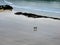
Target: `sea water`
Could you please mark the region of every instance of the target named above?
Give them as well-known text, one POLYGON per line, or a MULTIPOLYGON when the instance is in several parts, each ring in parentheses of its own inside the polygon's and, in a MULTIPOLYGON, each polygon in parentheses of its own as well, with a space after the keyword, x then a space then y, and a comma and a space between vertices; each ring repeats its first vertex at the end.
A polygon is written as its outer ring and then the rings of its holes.
POLYGON ((32 13, 33 12, 38 14, 45 15, 54 16, 58 16, 59 18, 60 14, 60 2, 57 0, 58 1, 51 0, 53 1, 47 0, 48 1, 38 0, 1 0, 1 2, 0 3, 3 4, 1 3, 10 5, 15 8, 14 9, 14 10, 21 11, 27 12, 31 12, 32 13), (20 10, 18 10, 18 9, 19 9, 20 10), (34 11, 35 11, 36 12, 34 12, 34 11), (37 13, 37 12, 38 12, 39 13, 37 13))

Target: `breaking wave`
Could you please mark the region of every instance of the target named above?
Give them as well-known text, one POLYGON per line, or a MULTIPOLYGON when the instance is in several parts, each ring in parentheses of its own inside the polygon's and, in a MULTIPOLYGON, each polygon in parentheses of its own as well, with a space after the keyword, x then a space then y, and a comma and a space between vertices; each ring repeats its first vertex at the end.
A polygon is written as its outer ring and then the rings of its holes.
MULTIPOLYGON (((60 13, 60 8, 50 8, 48 7, 36 8, 32 6, 21 6, 13 4, 13 3, 6 0, 4 0, 5 3, 11 5, 12 7, 25 9, 29 10, 27 9, 32 10, 39 11, 50 12, 56 13, 60 13)), ((18 1, 19 0, 17 0, 17 1, 18 1)))

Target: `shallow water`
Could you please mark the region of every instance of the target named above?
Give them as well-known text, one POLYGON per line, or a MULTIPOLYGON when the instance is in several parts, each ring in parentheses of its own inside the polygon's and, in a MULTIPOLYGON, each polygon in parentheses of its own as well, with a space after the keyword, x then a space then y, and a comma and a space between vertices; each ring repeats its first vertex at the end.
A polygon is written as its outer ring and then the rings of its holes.
POLYGON ((13 14, 15 13, 8 11, 3 11, 5 12, 0 12, 0 45, 60 45, 60 20, 56 20, 50 19, 46 18, 48 19, 42 18, 37 18, 39 19, 35 18, 37 19, 31 18, 30 18, 20 15, 21 16, 15 15, 13 14), (34 31, 33 27, 36 26, 37 26, 37 31, 34 31))
POLYGON ((60 19, 60 2, 54 1, 49 1, 51 2, 47 1, 49 2, 45 1, 27 1, 15 0, 2 0, 0 4, 7 4, 11 5, 14 9, 14 10, 18 12, 18 11, 22 12, 26 12, 31 13, 44 15, 51 16, 59 17, 60 19))
POLYGON ((14 6, 14 7, 18 8, 22 9, 20 8, 24 9, 29 10, 42 11, 49 12, 60 13, 60 2, 55 2, 57 1, 52 2, 48 2, 40 1, 27 1, 15 0, 11 1, 13 0, 4 0, 5 3, 7 4, 7 3, 14 6))
POLYGON ((60 13, 60 2, 54 1, 37 1, 39 0, 35 1, 31 1, 25 0, 26 1, 20 0, 1 0, 0 2, 0 6, 2 4, 7 4, 12 6, 16 9, 14 10, 18 10, 15 8, 22 9, 20 10, 24 9, 26 12, 26 10, 29 11, 37 11, 42 12, 40 11, 47 13, 45 12, 50 13, 60 13))

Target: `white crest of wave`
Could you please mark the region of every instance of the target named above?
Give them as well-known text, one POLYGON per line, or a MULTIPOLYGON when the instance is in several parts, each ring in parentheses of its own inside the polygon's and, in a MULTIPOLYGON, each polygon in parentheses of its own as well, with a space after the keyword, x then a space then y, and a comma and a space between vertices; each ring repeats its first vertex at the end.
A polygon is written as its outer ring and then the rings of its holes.
POLYGON ((7 4, 14 4, 5 0, 3 1, 7 4))
POLYGON ((48 12, 59 13, 60 13, 59 11, 54 10, 50 9, 52 10, 48 9, 50 10, 46 9, 37 9, 32 7, 26 6, 19 6, 12 4, 14 3, 9 2, 6 0, 4 0, 5 3, 11 5, 13 7, 25 9, 30 10, 41 11, 48 12))
POLYGON ((20 8, 30 10, 40 11, 49 12, 56 13, 60 13, 60 12, 55 10, 54 8, 54 10, 50 9, 49 10, 45 9, 40 9, 27 6, 23 6, 11 5, 12 6, 18 8, 20 8))

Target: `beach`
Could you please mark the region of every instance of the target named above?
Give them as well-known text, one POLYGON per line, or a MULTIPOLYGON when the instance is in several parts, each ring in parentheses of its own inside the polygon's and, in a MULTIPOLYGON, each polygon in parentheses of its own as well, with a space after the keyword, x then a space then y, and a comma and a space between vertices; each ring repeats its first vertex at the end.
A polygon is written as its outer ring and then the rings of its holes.
POLYGON ((55 0, 51 1, 50 0, 48 1, 33 0, 0 0, 0 5, 5 5, 6 6, 1 6, 0 7, 0 45, 60 45, 60 4, 59 0, 57 1, 58 0, 54 1, 55 0), (5 7, 7 6, 6 5, 9 5, 12 7, 8 8, 10 6, 5 7), (3 7, 5 8, 2 8, 3 7), (11 9, 13 10, 10 10, 11 9), (19 12, 21 13, 18 13, 19 12))
POLYGON ((35 18, 29 18, 25 16, 21 15, 15 15, 14 12, 16 11, 11 11, 5 10, 7 11, 0 12, 0 45, 60 45, 60 20, 56 20, 47 18, 39 18, 33 19, 35 18), (37 26, 37 31, 34 31, 33 27, 36 26, 37 26))

